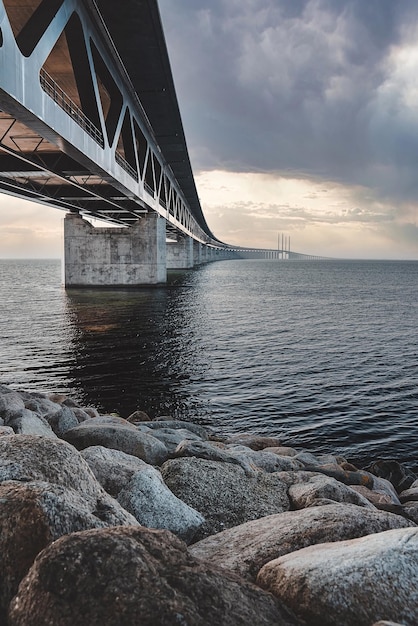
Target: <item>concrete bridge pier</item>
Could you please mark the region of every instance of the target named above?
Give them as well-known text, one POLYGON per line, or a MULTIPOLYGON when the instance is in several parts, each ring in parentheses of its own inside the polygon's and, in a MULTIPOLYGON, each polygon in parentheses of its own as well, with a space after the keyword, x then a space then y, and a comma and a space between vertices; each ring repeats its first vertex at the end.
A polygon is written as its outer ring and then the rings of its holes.
POLYGON ((194 241, 193 246, 193 261, 194 265, 198 265, 202 264, 202 250, 203 246, 202 242, 194 241))
POLYGON ((96 228, 76 213, 67 213, 64 223, 64 247, 65 287, 112 286, 136 286, 166 283, 166 233, 165 220, 154 213, 148 213, 128 228, 96 228))
POLYGON ((194 265, 194 252, 193 239, 189 236, 179 234, 177 241, 169 241, 166 245, 166 253, 167 269, 191 269, 194 265))

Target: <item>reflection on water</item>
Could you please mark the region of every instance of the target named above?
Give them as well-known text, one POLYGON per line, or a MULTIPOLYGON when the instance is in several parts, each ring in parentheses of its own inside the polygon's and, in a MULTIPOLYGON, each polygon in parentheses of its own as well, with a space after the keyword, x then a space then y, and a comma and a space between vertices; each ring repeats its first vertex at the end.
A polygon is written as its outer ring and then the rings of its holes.
POLYGON ((189 398, 184 383, 205 365, 199 353, 199 340, 194 335, 193 311, 185 301, 190 297, 187 273, 182 275, 172 274, 169 286, 135 290, 129 289, 81 290, 71 289, 66 292, 66 307, 67 323, 73 330, 72 349, 73 358, 69 373, 79 398, 88 404, 101 405, 102 410, 115 411, 126 417, 138 407, 153 416, 169 414, 175 417, 182 417, 191 410, 196 415, 198 407, 193 399, 189 398))
POLYGON ((168 415, 211 425, 221 432, 242 432, 250 429, 268 435, 282 435, 285 443, 317 451, 336 452, 355 461, 385 456, 398 457, 415 466, 418 441, 417 407, 418 403, 418 289, 418 262, 308 262, 228 261, 215 263, 177 274, 171 273, 168 286, 133 290, 63 290, 59 261, 0 261, 0 333, 1 343, 0 382, 22 389, 70 393, 83 403, 126 416, 138 408, 147 411, 151 416, 168 415))

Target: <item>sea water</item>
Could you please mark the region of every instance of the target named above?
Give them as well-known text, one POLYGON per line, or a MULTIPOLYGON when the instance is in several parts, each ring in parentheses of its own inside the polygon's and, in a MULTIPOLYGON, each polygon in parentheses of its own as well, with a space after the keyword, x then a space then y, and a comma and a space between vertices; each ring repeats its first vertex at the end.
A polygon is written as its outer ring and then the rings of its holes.
POLYGON ((0 382, 18 389, 68 392, 77 402, 97 406, 103 412, 116 412, 126 417, 138 407, 153 417, 164 415, 208 425, 223 433, 253 431, 266 435, 281 436, 285 444, 313 451, 336 452, 360 464, 379 457, 396 458, 417 469, 418 421, 418 262, 370 261, 295 261, 251 260, 219 261, 183 272, 170 272, 167 286, 135 289, 63 289, 60 260, 0 260, 0 382))

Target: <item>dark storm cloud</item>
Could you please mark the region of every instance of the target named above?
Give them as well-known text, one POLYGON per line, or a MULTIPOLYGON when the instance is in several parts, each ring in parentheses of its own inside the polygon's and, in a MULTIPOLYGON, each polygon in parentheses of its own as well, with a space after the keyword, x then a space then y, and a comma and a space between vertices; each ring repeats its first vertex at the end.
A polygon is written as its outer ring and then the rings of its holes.
POLYGON ((418 17, 418 4, 413 0, 227 0, 159 0, 160 6, 189 147, 195 170, 221 168, 233 171, 288 172, 352 184, 371 186, 378 195, 402 199, 416 197, 418 186, 416 172, 418 149, 418 96, 415 103, 405 95, 418 72, 418 61, 403 73, 399 55, 404 46, 414 46, 418 17))

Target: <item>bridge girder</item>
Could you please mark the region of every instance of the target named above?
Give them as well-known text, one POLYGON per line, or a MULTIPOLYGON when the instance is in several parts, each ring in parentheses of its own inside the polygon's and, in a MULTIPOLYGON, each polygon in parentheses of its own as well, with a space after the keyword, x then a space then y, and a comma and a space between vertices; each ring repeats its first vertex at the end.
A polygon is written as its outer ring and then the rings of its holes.
MULTIPOLYGON (((0 0, 0 67, 11 69, 0 73, 0 189, 6 193, 39 201, 62 209, 73 210, 117 224, 129 225, 147 211, 154 211, 166 219, 169 232, 182 232, 203 243, 224 247, 209 230, 202 212, 194 184, 156 0, 138 1, 137 6, 150 19, 143 25, 139 38, 142 52, 148 50, 148 56, 141 65, 146 76, 141 86, 143 98, 147 99, 147 80, 151 81, 148 62, 154 57, 152 80, 164 79, 172 113, 168 120, 174 137, 169 136, 162 121, 164 111, 153 98, 147 100, 156 126, 155 130, 127 73, 94 0, 14 0, 0 0)), ((104 12, 117 3, 103 0, 98 4, 104 12)))

